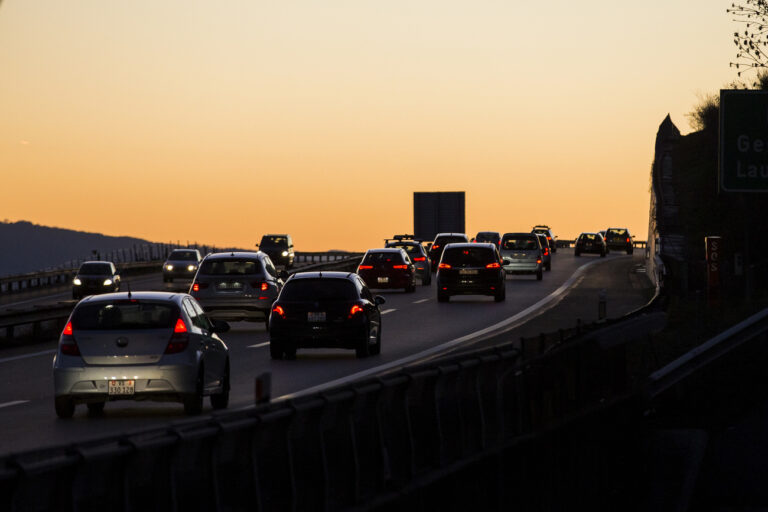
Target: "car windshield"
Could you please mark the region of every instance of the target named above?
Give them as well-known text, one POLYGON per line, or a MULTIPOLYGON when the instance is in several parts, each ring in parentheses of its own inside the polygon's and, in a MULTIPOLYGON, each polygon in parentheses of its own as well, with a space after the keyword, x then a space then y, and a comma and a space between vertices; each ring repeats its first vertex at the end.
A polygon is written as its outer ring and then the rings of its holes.
POLYGON ((221 259, 205 260, 200 269, 200 274, 215 275, 250 275, 260 273, 261 269, 261 264, 258 260, 237 258, 231 259, 221 259))
POLYGON ((169 260, 184 261, 197 261, 197 254, 193 251, 173 251, 168 258, 169 260))
POLYGON ((539 240, 542 247, 550 245, 548 243, 547 237, 542 234, 539 234, 541 235, 538 235, 539 240))
POLYGON ((421 254, 420 247, 414 244, 406 244, 388 243, 387 246, 388 247, 400 248, 406 251, 410 255, 417 255, 421 254))
POLYGON ((532 237, 510 237, 508 238, 504 238, 502 242, 502 249, 507 250, 534 250, 539 249, 537 240, 532 237))
POLYGON ((370 252, 366 254, 366 255, 362 263, 367 265, 391 263, 396 264, 400 264, 404 263, 401 252, 370 252))
POLYGON ((103 302, 84 304, 78 307, 72 316, 72 325, 74 330, 129 330, 152 329, 171 329, 179 316, 179 311, 175 304, 169 303, 148 302, 128 299, 123 301, 103 302))
POLYGON ((599 239, 598 238, 597 235, 592 233, 585 233, 581 235, 582 240, 594 241, 599 239))
POLYGON ((269 247, 284 247, 288 245, 287 237, 283 236, 264 236, 261 241, 260 248, 269 247))
POLYGON ((448 236, 446 237, 440 237, 434 241, 434 245, 439 246, 444 246, 450 243, 462 243, 467 242, 467 238, 456 236, 448 236))
POLYGON ((623 238, 628 236, 628 233, 626 229, 609 229, 607 232, 607 237, 612 238, 623 238))
POLYGON ((358 300, 357 291, 355 286, 351 281, 344 279, 316 278, 318 279, 297 279, 289 280, 282 289, 279 299, 283 301, 299 302, 306 301, 343 300, 358 300))
POLYGON ((478 233, 476 237, 476 241, 479 242, 492 242, 494 243, 498 241, 499 237, 500 236, 493 233, 478 233))
POLYGON ((111 275, 111 267, 109 263, 83 263, 79 270, 79 274, 88 275, 111 275))
POLYGON ((479 266, 484 267, 488 264, 497 261, 495 251, 484 247, 459 247, 455 248, 449 248, 444 251, 441 262, 452 266, 473 267, 479 266))

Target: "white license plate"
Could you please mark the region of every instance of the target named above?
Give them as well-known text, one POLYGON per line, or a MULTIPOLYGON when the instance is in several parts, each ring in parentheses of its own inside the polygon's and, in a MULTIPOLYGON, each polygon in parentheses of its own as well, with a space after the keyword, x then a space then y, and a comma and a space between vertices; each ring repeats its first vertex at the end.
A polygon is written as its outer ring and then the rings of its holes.
POLYGON ((478 274, 478 270, 476 269, 460 269, 459 272, 460 275, 476 275, 478 274))
POLYGON ((135 380, 110 380, 108 383, 108 395, 133 395, 135 392, 135 380))
POLYGON ((389 282, 389 278, 387 277, 378 277, 378 283, 387 283, 389 282))
POLYGON ((225 290, 239 290, 243 288, 243 284, 239 282, 223 282, 218 284, 218 289, 225 290))
POLYGON ((326 313, 324 312, 308 312, 308 322, 325 322, 326 318, 326 313))

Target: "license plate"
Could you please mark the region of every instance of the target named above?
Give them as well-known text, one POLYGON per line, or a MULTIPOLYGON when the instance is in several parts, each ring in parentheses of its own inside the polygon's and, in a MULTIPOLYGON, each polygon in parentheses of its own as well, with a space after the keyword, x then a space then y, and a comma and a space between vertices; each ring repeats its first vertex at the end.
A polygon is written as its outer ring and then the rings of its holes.
POLYGON ((325 322, 326 318, 326 313, 324 312, 308 312, 308 322, 325 322))
POLYGON ((110 380, 108 383, 108 395, 133 395, 135 392, 135 380, 110 380))
POLYGON ((459 272, 460 275, 476 275, 478 274, 478 270, 476 269, 460 269, 459 272))
POLYGON ((239 282, 223 282, 218 284, 218 289, 225 290, 239 290, 243 288, 243 284, 239 282))
POLYGON ((387 283, 389 282, 389 278, 387 277, 378 277, 378 283, 387 283))

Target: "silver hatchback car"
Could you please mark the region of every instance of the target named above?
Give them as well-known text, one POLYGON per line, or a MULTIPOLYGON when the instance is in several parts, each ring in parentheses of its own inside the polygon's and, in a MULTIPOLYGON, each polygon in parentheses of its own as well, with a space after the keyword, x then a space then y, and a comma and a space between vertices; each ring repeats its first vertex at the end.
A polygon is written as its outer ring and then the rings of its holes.
POLYGON ((196 414, 202 411, 204 396, 209 396, 213 409, 227 408, 229 398, 230 380, 229 350, 218 334, 229 329, 228 323, 209 320, 198 303, 188 294, 157 292, 126 292, 87 297, 78 303, 72 312, 61 335, 53 366, 56 414, 65 419, 73 415, 77 404, 85 403, 92 414, 102 411, 107 401, 122 400, 182 401, 187 414, 196 414))
POLYGON ((528 232, 530 233, 505 233, 502 237, 500 251, 503 262, 503 268, 507 274, 535 274, 538 281, 543 279, 543 259, 541 246, 537 234, 528 232))
POLYGON ((190 289, 190 294, 197 299, 210 317, 230 321, 267 321, 273 304, 284 284, 283 278, 288 275, 283 271, 278 272, 267 253, 260 252, 233 252, 209 254, 202 261, 190 289))

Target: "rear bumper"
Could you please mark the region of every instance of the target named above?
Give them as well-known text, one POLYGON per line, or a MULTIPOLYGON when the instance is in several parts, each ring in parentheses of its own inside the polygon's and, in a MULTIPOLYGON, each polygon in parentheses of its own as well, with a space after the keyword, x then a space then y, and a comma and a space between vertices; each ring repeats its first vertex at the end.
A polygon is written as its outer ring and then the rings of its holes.
POLYGON ((297 348, 336 348, 355 349, 360 340, 367 337, 366 325, 362 323, 352 323, 340 325, 326 324, 321 325, 303 324, 282 321, 273 323, 270 327, 270 340, 291 345, 297 348))
POLYGON ((542 264, 534 262, 532 263, 518 263, 506 264, 502 267, 507 274, 535 274, 539 272, 542 268, 542 264))
POLYGON ((264 320, 269 314, 275 298, 269 297, 263 299, 255 298, 213 298, 195 297, 209 317, 221 320, 230 321, 253 320, 264 320))

